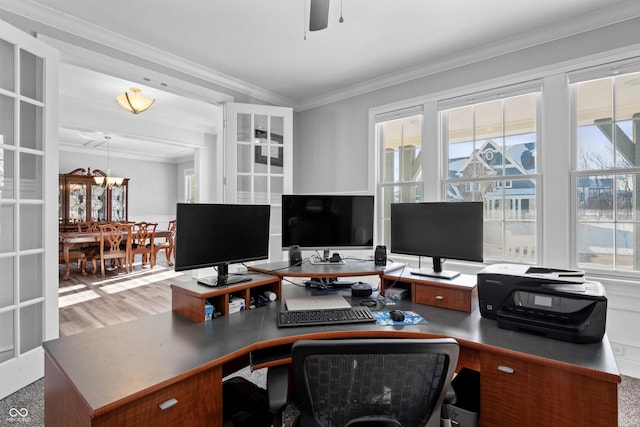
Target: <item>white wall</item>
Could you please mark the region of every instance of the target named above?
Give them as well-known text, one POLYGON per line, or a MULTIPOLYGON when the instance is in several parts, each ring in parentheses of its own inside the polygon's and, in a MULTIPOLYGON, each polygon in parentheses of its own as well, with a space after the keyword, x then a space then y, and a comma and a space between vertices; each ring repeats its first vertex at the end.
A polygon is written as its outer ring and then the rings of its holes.
MULTIPOLYGON (((296 113, 294 120, 294 191, 299 193, 340 192, 370 192, 374 165, 370 160, 374 143, 371 133, 370 113, 384 106, 392 106, 411 99, 418 103, 474 92, 486 87, 497 86, 538 78, 544 79, 546 104, 542 113, 542 192, 543 260, 546 265, 568 267, 571 261, 569 235, 571 229, 569 176, 571 165, 570 117, 564 72, 627 56, 640 56, 640 18, 631 20, 552 42, 436 73, 432 75, 320 107, 296 113)), ((640 337, 633 325, 640 325, 640 281, 633 279, 615 280, 609 277, 598 277, 607 290, 609 308, 607 330, 620 370, 624 374, 640 377, 640 337)), ((438 170, 424 170, 425 194, 437 194, 438 170)), ((426 132, 432 136, 426 143, 431 149, 424 152, 437 156, 437 143, 434 132, 426 132)))
MULTIPOLYGON (((131 221, 141 221, 158 222, 160 228, 166 227, 169 220, 175 219, 175 209, 178 198, 178 173, 178 165, 171 163, 152 162, 141 160, 115 157, 111 155, 109 164, 113 175, 129 178, 128 214, 131 221)), ((77 168, 86 168, 106 170, 106 157, 69 152, 59 152, 59 173, 67 173, 77 168)))

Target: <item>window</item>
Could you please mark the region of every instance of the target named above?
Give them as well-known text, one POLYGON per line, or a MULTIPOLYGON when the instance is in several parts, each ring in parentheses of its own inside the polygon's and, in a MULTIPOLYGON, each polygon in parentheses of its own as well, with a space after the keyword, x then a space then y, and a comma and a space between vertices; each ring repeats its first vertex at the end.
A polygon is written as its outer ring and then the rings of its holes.
POLYGON ((439 102, 443 143, 444 161, 442 181, 443 187, 443 198, 450 201, 484 201, 484 258, 488 261, 509 261, 525 263, 536 263, 538 259, 538 228, 537 215, 539 179, 536 153, 539 147, 538 138, 540 91, 540 82, 530 82, 515 88, 504 88, 496 91, 439 102))
POLYGON ((569 77, 573 96, 574 110, 574 169, 572 182, 574 187, 576 227, 575 231, 576 265, 581 268, 640 272, 640 255, 637 248, 640 244, 640 217, 637 212, 640 205, 636 188, 640 183, 640 152, 637 148, 640 132, 640 63, 628 62, 608 65, 572 73, 569 77))
POLYGON ((194 169, 186 169, 184 172, 184 193, 185 203, 195 203, 196 199, 196 194, 195 187, 196 179, 194 169))
POLYGON ((422 107, 418 106, 388 113, 376 115, 376 131, 377 147, 379 147, 381 161, 378 182, 378 198, 380 217, 380 234, 383 244, 389 247, 390 241, 390 207, 391 203, 417 202, 422 201, 423 195, 422 168, 422 128, 423 122, 422 107))

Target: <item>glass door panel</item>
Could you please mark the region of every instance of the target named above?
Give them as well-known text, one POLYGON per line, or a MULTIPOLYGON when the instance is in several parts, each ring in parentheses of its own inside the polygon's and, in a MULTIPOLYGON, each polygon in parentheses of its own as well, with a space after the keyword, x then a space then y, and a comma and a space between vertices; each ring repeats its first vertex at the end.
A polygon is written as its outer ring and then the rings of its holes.
POLYGON ((40 154, 20 153, 20 197, 23 199, 43 199, 43 188, 44 182, 42 178, 44 173, 43 168, 43 158, 40 154))
POLYGON ((14 145, 14 99, 8 96, 0 94, 0 145, 14 145))
POLYGON ((44 92, 43 87, 43 82, 44 62, 43 58, 37 56, 25 50, 21 49, 20 52, 20 77, 21 87, 20 92, 22 96, 25 96, 37 101, 43 101, 44 92))
MULTIPOLYGON (((0 88, 13 92, 14 90, 14 45, 4 40, 0 39, 0 88)), ((0 111, 4 111, 1 108, 0 111)))
POLYGON ((127 216, 126 211, 127 208, 126 203, 127 198, 126 196, 127 186, 121 186, 117 187, 111 187, 112 201, 112 209, 111 220, 115 222, 120 221, 126 221, 127 216))
POLYGON ((274 261, 282 259, 281 236, 281 212, 282 194, 292 192, 291 164, 292 160, 292 109, 259 105, 230 103, 225 105, 226 126, 225 140, 226 162, 228 166, 225 190, 225 203, 271 204, 270 259, 274 261))
MULTIPOLYGON (((15 182, 14 178, 15 166, 15 157, 16 153, 15 150, 4 148, 3 149, 0 143, 0 160, 2 163, 3 168, 0 172, 0 199, 11 199, 15 197, 15 182)), ((0 140, 2 139, 2 135, 0 133, 0 140)), ((2 107, 0 104, 0 110, 2 107)))
POLYGON ((96 221, 106 221, 107 216, 106 213, 106 193, 105 188, 99 185, 92 184, 91 189, 91 220, 96 221))
POLYGON ((69 209, 69 218, 70 222, 81 222, 86 220, 86 205, 87 187, 85 183, 71 183, 70 186, 69 209))
MULTIPOLYGON (((48 45, 0 20, 0 105, 0 267, 2 274, 0 281, 0 376, 0 399, 43 376, 44 372, 44 353, 41 342, 58 337, 58 286, 56 250, 58 238, 56 227, 56 206, 57 144, 56 140, 58 125, 56 112, 58 79, 58 53, 48 45)), ((82 218, 86 212, 81 201, 86 202, 86 188, 76 188, 75 214, 82 218)))

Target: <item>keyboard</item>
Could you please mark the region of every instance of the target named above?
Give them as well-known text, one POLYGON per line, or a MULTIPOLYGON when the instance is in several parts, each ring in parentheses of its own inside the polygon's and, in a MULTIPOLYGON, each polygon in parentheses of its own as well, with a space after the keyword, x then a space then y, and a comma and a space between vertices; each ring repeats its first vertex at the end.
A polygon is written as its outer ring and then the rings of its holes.
POLYGON ((368 307, 361 306, 342 309, 304 310, 298 311, 280 311, 278 315, 278 327, 311 326, 356 323, 368 323, 376 321, 368 307))

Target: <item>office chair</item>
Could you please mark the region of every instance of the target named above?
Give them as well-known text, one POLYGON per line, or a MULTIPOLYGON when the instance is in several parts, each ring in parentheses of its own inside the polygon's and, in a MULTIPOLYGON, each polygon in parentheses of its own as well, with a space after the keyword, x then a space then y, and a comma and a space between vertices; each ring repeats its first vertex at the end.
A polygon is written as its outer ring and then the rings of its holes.
MULTIPOLYGON (((306 340, 295 342, 292 347, 292 372, 299 397, 300 415, 296 423, 301 427, 421 427, 429 425, 439 425, 440 409, 447 393, 458 361, 459 345, 453 338, 436 339, 356 339, 334 340, 306 340)), ((274 415, 274 426, 281 426, 283 410, 287 402, 288 366, 279 366, 268 369, 267 388, 271 411, 274 415)))

